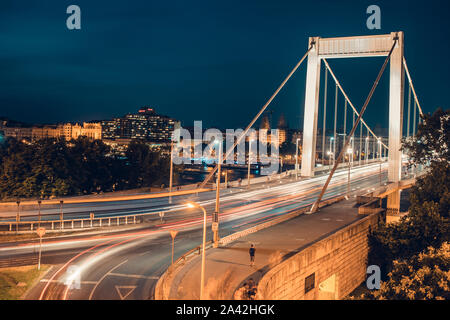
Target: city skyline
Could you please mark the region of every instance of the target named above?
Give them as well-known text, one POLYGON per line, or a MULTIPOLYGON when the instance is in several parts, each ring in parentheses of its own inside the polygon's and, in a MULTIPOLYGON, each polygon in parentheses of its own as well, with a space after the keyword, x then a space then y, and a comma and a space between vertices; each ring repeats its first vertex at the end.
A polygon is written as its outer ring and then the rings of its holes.
MULTIPOLYGON (((444 56, 448 49, 448 42, 439 40, 448 38, 450 28, 446 28, 445 8, 449 4, 436 1, 422 4, 417 3, 380 1, 382 22, 380 30, 368 30, 365 26, 367 1, 339 3, 324 1, 326 5, 335 9, 322 12, 321 24, 315 23, 315 16, 307 13, 317 11, 321 4, 302 4, 290 1, 277 4, 270 1, 220 4, 206 2, 194 9, 181 2, 169 5, 137 1, 131 6, 98 2, 78 1, 83 16, 81 30, 68 30, 65 25, 67 4, 51 4, 32 2, 25 8, 9 2, 0 14, 4 25, 1 42, 4 49, 0 55, 0 62, 4 71, 0 77, 0 114, 16 121, 19 116, 28 122, 49 123, 60 122, 79 122, 117 117, 144 105, 155 106, 160 112, 182 120, 182 126, 191 126, 194 120, 203 120, 208 127, 244 127, 299 59, 307 45, 308 37, 318 35, 324 37, 354 34, 382 34, 400 30, 405 31, 405 54, 414 66, 411 72, 420 89, 418 93, 425 112, 430 112, 440 106, 444 108, 447 102, 436 92, 443 92, 449 84, 446 74, 450 67, 444 56), (437 59, 429 60, 429 43, 433 44, 437 59), (32 9, 34 14, 30 19, 26 12, 32 9), (437 80, 432 82, 424 80, 432 76, 437 80), (101 41, 91 41, 100 36, 101 41), (417 62, 428 61, 428 65, 417 62)), ((375 58, 356 61, 344 59, 329 61, 333 68, 357 107, 361 106, 382 60, 375 58)), ((301 129, 304 101, 305 69, 300 69, 270 106, 278 118, 281 111, 285 114, 290 127, 301 129)), ((365 116, 371 126, 387 127, 387 106, 384 102, 389 93, 385 74, 365 116)))
POLYGON ((286 302, 303 300, 450 300, 449 254, 450 112, 446 95, 450 82, 448 1, 413 2, 409 1, 323 0, 304 3, 300 0, 184 1, 161 2, 144 0, 122 2, 77 0, 19 2, 7 0, 0 3, 0 245, 0 300, 146 300, 145 306, 160 308, 170 318, 186 315, 217 318, 264 316, 289 319, 286 302), (150 300, 171 300, 168 306, 150 300))

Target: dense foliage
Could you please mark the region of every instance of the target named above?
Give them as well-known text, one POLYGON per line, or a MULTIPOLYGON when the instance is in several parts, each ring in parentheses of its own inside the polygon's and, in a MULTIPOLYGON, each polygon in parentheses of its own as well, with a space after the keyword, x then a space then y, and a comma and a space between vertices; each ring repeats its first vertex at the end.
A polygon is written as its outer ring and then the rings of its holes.
POLYGON ((438 249, 430 247, 424 252, 407 259, 398 261, 399 260, 393 260, 393 268, 389 275, 389 280, 381 284, 380 290, 373 291, 367 294, 366 298, 394 300, 410 300, 427 299, 446 300, 450 299, 450 244, 446 242, 438 249))
POLYGON ((123 156, 113 153, 110 147, 99 140, 90 140, 84 137, 67 142, 62 139, 46 139, 31 143, 26 143, 11 139, 7 139, 0 144, 0 199, 27 198, 45 198, 58 196, 77 195, 145 187, 167 185, 169 177, 169 159, 161 156, 159 152, 153 152, 146 144, 138 142, 131 143, 123 156))
MULTIPOLYGON (((444 111, 439 109, 432 115, 425 115, 422 122, 419 126, 416 136, 403 142, 403 149, 410 155, 413 166, 422 165, 428 165, 426 174, 416 180, 416 184, 411 190, 409 214, 401 219, 399 223, 386 225, 381 224, 369 234, 369 264, 379 265, 386 280, 380 293, 372 296, 376 298, 403 299, 440 298, 441 294, 434 293, 433 289, 418 290, 416 294, 412 294, 413 287, 419 288, 422 284, 425 289, 430 276, 436 278, 436 272, 441 276, 442 272, 447 275, 447 291, 448 289, 448 263, 437 265, 441 270, 434 270, 431 264, 426 264, 431 260, 423 257, 435 254, 434 249, 428 249, 428 253, 424 252, 429 248, 440 248, 443 243, 449 242, 450 174, 450 154, 448 148, 450 144, 449 136, 450 110, 444 111), (410 269, 407 264, 415 264, 410 269), (393 262, 401 259, 403 262, 393 262), (402 273, 406 278, 402 280, 402 273), (415 277, 413 272, 418 272, 415 277)), ((448 259, 448 245, 443 248, 448 259)), ((440 292, 441 287, 435 289, 440 292)))

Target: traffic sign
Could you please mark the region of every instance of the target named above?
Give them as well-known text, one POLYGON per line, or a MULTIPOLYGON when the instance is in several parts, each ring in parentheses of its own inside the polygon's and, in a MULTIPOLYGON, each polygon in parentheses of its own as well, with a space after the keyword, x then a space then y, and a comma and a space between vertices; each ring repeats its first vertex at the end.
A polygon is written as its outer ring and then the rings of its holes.
POLYGON ((38 235, 38 236, 42 238, 45 234, 46 233, 46 229, 42 227, 40 227, 36 229, 36 231, 38 235))
POLYGON ((175 238, 178 232, 177 230, 170 230, 170 232, 172 239, 176 239, 175 238))
POLYGON ((213 222, 212 225, 212 231, 218 231, 218 222, 213 222))

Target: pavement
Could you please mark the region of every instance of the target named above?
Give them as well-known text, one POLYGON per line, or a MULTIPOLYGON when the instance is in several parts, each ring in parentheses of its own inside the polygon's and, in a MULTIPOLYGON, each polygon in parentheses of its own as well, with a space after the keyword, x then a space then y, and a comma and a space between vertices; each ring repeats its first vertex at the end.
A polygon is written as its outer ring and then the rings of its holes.
MULTIPOLYGON (((274 265, 329 235, 363 217, 357 214, 356 201, 352 199, 342 201, 323 208, 317 214, 303 214, 292 219, 241 238, 224 247, 210 249, 206 251, 205 284, 205 299, 222 299, 229 300, 233 299, 235 291, 251 278, 256 283, 274 265), (252 243, 256 249, 254 267, 250 266, 249 249, 252 243)), ((170 288, 169 299, 185 300, 194 299, 199 299, 201 266, 201 256, 196 256, 174 272, 170 288)))

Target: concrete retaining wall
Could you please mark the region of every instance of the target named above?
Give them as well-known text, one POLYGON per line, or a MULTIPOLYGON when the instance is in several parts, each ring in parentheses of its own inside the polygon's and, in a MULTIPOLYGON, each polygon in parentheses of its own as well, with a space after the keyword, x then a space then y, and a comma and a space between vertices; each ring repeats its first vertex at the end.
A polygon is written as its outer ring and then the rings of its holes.
POLYGON ((257 299, 280 300, 291 300, 342 299, 350 293, 366 279, 368 247, 367 235, 370 227, 376 225, 380 218, 380 213, 374 213, 354 223, 318 242, 305 249, 279 264, 266 273, 260 281, 258 285, 257 299), (306 290, 309 283, 310 289, 306 290))

